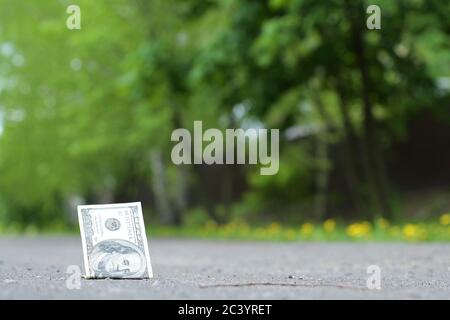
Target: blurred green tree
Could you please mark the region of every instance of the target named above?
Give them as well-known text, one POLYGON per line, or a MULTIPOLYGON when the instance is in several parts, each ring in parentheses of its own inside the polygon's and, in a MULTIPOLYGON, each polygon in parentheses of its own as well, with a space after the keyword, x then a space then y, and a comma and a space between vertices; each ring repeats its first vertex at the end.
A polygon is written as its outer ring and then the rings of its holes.
POLYGON ((411 117, 423 111, 450 121, 449 105, 450 49, 449 1, 332 0, 325 3, 311 0, 212 0, 208 1, 142 0, 91 1, 80 0, 82 30, 68 30, 65 23, 69 1, 42 1, 38 2, 5 1, 0 4, 0 207, 2 221, 41 225, 70 219, 63 208, 70 199, 81 198, 89 202, 142 200, 152 205, 162 222, 180 225, 187 208, 203 206, 209 217, 220 223, 229 219, 235 207, 244 212, 281 213, 286 209, 319 219, 329 216, 329 208, 339 206, 339 195, 331 193, 332 173, 341 170, 353 210, 359 216, 393 216, 393 201, 396 189, 387 172, 390 143, 404 135, 411 117), (193 120, 203 120, 205 128, 268 127, 282 129, 280 173, 274 177, 262 176, 252 167, 224 166, 217 168, 174 166, 170 160, 170 132, 177 127, 192 128, 193 120), (381 6, 382 30, 368 30, 366 7, 372 4, 381 6))

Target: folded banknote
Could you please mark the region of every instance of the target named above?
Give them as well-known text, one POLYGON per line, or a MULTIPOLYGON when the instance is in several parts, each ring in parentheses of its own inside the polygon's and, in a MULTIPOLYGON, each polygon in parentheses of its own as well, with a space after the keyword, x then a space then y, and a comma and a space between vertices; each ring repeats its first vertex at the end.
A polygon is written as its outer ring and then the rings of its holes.
POLYGON ((78 214, 83 250, 86 278, 150 278, 153 276, 152 271, 142 211, 141 202, 128 203, 93 205, 84 205, 78 206, 78 214))

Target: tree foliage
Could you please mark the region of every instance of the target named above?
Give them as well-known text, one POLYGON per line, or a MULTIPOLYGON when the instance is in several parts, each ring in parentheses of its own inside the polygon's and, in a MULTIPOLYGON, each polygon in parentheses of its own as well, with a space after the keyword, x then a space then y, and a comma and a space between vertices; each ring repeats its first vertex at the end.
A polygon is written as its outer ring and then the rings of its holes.
POLYGON ((285 210, 293 212, 302 219, 314 215, 322 220, 338 207, 360 214, 392 216, 397 185, 389 175, 389 150, 396 141, 408 138, 408 124, 417 114, 427 114, 449 122, 450 45, 449 2, 444 0, 390 1, 335 0, 324 2, 309 0, 212 0, 208 1, 142 0, 92 1, 80 0, 82 30, 68 30, 65 26, 67 1, 3 1, 0 5, 0 202, 4 209, 0 216, 7 222, 46 224, 51 220, 67 221, 65 203, 76 194, 89 202, 141 200, 168 223, 181 223, 188 209, 202 207, 211 218, 220 222, 234 214, 265 213, 282 215, 285 210), (253 167, 175 167, 170 160, 170 132, 177 127, 192 128, 193 120, 203 120, 205 127, 229 128, 254 126, 280 129, 282 133, 280 173, 274 176, 260 176, 253 167), (368 30, 366 9, 371 3, 381 7, 382 30, 368 30), (309 133, 299 142, 293 142, 291 135, 296 130, 309 133), (342 186, 333 184, 336 172, 341 172, 342 186))

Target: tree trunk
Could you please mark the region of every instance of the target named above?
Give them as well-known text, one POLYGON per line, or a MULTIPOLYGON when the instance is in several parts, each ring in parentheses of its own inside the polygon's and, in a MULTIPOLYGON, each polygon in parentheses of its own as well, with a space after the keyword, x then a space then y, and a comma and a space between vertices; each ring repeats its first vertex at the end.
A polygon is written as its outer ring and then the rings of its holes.
POLYGON ((323 220, 325 217, 327 208, 328 200, 328 192, 329 170, 327 163, 328 161, 328 148, 327 133, 320 133, 317 137, 316 144, 316 158, 318 162, 316 177, 316 184, 315 207, 315 217, 319 220, 323 220))
POLYGON ((333 121, 327 111, 320 96, 320 87, 316 88, 310 87, 310 91, 312 95, 315 104, 324 124, 324 132, 319 132, 316 141, 316 160, 318 164, 316 167, 316 182, 315 209, 315 217, 319 220, 323 220, 325 217, 328 204, 328 185, 329 179, 328 156, 328 148, 329 134, 328 132, 334 125, 333 121))
POLYGON ((358 213, 364 212, 368 209, 363 202, 361 189, 362 183, 360 176, 361 168, 359 167, 360 141, 357 136, 356 131, 354 127, 349 114, 348 105, 342 85, 342 80, 338 75, 336 86, 339 98, 339 107, 343 125, 345 138, 343 151, 340 157, 345 173, 345 178, 353 206, 358 213))
POLYGON ((152 172, 152 183, 154 195, 155 197, 156 207, 162 223, 167 224, 175 224, 177 221, 176 217, 170 205, 169 198, 167 187, 166 174, 161 151, 156 149, 151 151, 150 156, 150 160, 152 172))
POLYGON ((186 167, 182 166, 176 166, 176 177, 175 204, 175 209, 174 207, 175 215, 175 219, 174 223, 177 225, 181 225, 183 222, 183 213, 185 212, 187 205, 187 188, 186 188, 188 181, 188 171, 186 167))
POLYGON ((373 208, 373 213, 378 214, 382 213, 390 217, 391 213, 387 196, 387 181, 383 161, 381 157, 381 150, 378 139, 376 123, 373 112, 373 105, 371 100, 369 91, 371 87, 371 83, 366 58, 363 37, 363 32, 365 25, 362 16, 365 12, 363 5, 360 1, 351 1, 347 0, 346 3, 351 26, 353 50, 361 79, 361 92, 363 104, 364 125, 363 144, 363 164, 373 208))
POLYGON ((218 214, 216 208, 214 201, 211 197, 207 186, 208 186, 207 182, 204 180, 211 179, 211 177, 204 177, 205 175, 202 168, 203 165, 193 165, 194 172, 198 179, 199 188, 197 188, 200 192, 200 200, 205 207, 206 210, 209 217, 218 224, 222 224, 224 222, 218 214))

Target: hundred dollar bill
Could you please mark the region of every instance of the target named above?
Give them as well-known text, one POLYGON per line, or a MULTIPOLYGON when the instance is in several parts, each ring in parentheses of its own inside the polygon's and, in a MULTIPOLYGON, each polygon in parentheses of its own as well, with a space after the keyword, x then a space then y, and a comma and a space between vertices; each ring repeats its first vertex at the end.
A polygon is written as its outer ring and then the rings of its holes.
POLYGON ((83 250, 86 278, 149 278, 153 277, 141 206, 140 202, 133 203, 110 204, 100 205, 86 205, 78 206, 78 214, 83 250))

